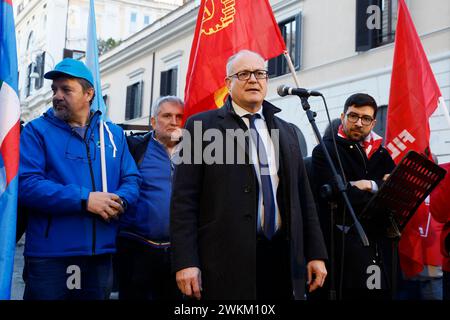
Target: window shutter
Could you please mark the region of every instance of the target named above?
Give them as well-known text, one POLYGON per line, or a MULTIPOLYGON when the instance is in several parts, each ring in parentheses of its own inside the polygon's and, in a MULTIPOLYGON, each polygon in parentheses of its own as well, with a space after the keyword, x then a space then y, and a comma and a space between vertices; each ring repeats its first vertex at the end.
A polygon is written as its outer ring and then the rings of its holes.
POLYGON ((40 77, 35 79, 35 89, 39 89, 43 86, 43 82, 44 78, 43 77, 44 73, 45 61, 45 52, 44 52, 36 57, 36 61, 35 72, 38 73, 39 76, 40 77))
POLYGON ((170 70, 166 71, 162 71, 161 73, 160 90, 160 96, 164 96, 168 94, 169 82, 169 72, 170 70))
POLYGON ((376 35, 376 29, 368 29, 367 24, 367 19, 369 18, 369 14, 367 12, 367 8, 372 5, 379 5, 379 1, 375 0, 356 0, 356 43, 355 47, 357 52, 362 52, 367 51, 374 47, 374 43, 376 35))
POLYGON ((136 98, 134 112, 135 113, 134 118, 136 118, 141 117, 142 113, 142 105, 143 87, 143 81, 138 82, 140 83, 135 84, 136 88, 136 95, 135 93, 136 98))
POLYGON ((132 86, 127 86, 126 103, 125 120, 130 120, 132 115, 132 101, 130 100, 133 100, 132 95, 132 87, 134 86, 130 85, 132 86))
POLYGON ((176 95, 177 93, 177 68, 174 68, 169 71, 171 71, 170 78, 170 95, 176 95))
POLYGON ((27 71, 26 88, 26 96, 27 98, 30 94, 31 90, 31 80, 30 76, 32 72, 32 64, 31 62, 28 66, 27 71))
POLYGON ((295 20, 296 26, 295 41, 295 65, 294 65, 296 70, 299 70, 301 66, 301 52, 302 36, 301 38, 302 32, 302 15, 300 14, 296 16, 296 22, 295 20))

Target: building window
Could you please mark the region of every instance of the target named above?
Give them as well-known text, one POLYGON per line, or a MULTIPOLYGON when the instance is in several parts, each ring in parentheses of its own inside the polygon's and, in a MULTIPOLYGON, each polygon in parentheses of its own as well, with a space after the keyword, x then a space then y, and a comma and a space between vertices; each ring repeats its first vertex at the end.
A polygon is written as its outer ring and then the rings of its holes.
POLYGON ((33 31, 31 31, 28 37, 27 44, 27 46, 26 47, 28 51, 31 51, 33 49, 34 43, 34 36, 33 31))
POLYGON ((387 115, 387 105, 379 105, 377 109, 377 114, 376 119, 377 121, 374 130, 377 134, 384 138, 386 133, 387 115))
POLYGON ((85 51, 77 50, 72 50, 65 48, 63 50, 63 58, 72 58, 76 60, 79 60, 85 57, 85 51))
POLYGON ((137 13, 133 12, 130 15, 130 33, 134 33, 136 31, 137 23, 136 24, 137 20, 137 13))
POLYGON ((23 11, 24 7, 24 6, 23 2, 19 4, 17 8, 17 15, 18 15, 23 11))
POLYGON ((142 105, 142 92, 143 82, 141 81, 133 84, 127 87, 126 104, 125 120, 129 120, 141 117, 142 105))
POLYGON ((31 92, 31 84, 32 80, 31 75, 33 71, 33 63, 30 63, 27 68, 26 86, 25 91, 26 97, 30 96, 31 92))
POLYGON ((146 15, 144 17, 144 25, 149 25, 150 23, 150 16, 146 15))
POLYGON ((395 39, 395 31, 397 22, 398 0, 357 0, 356 5, 356 52, 366 51, 393 42, 395 39))
POLYGON ((44 78, 45 58, 45 52, 43 52, 43 53, 37 56, 36 59, 36 63, 33 72, 36 75, 35 80, 34 87, 35 89, 39 89, 43 86, 44 78))
POLYGON ((160 92, 160 96, 173 95, 177 95, 177 67, 161 72, 160 92))
MULTIPOLYGON (((300 69, 300 64, 301 52, 300 48, 301 44, 301 16, 300 14, 293 17, 278 24, 283 38, 285 42, 287 50, 290 56, 296 71, 300 69)), ((276 77, 290 72, 284 55, 281 55, 268 61, 268 65, 269 77, 276 77)))

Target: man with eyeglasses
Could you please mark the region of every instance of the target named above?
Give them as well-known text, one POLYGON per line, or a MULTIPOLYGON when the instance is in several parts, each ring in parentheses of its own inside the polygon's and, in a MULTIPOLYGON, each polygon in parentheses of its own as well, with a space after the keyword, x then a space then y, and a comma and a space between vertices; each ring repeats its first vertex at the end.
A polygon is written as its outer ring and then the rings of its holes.
MULTIPOLYGON (((315 194, 319 200, 320 188, 326 184, 333 185, 333 177, 324 155, 322 147, 327 148, 338 171, 341 172, 341 167, 336 154, 332 134, 335 138, 337 150, 341 161, 344 179, 348 182, 348 195, 357 217, 374 193, 376 193, 395 165, 387 150, 382 145, 382 138, 373 131, 376 123, 377 103, 369 94, 357 93, 350 96, 346 101, 340 118, 341 123, 337 129, 331 130, 331 134, 324 136, 324 144, 316 146, 312 154, 312 170, 315 194)), ((335 192, 331 200, 338 204, 334 212, 335 222, 331 231, 330 222, 330 210, 328 202, 322 198, 319 202, 319 216, 329 250, 332 238, 329 233, 334 232, 335 262, 335 281, 339 299, 357 299, 386 298, 390 297, 390 241, 384 236, 374 235, 368 227, 364 226, 369 237, 370 247, 364 247, 353 225, 353 221, 346 209, 342 198, 335 192), (340 281, 341 262, 344 264, 343 270, 342 293, 339 289, 340 281), (342 262, 341 257, 343 251, 345 255, 342 262), (343 237, 345 241, 343 246, 343 237)), ((322 294, 330 287, 328 283, 323 290, 322 294)))
MULTIPOLYGON (((214 139, 215 155, 224 150, 222 157, 212 164, 204 157, 214 144, 204 142, 200 149, 203 156, 201 163, 181 163, 175 168, 171 207, 172 270, 176 273, 177 285, 184 295, 199 299, 220 300, 269 300, 305 299, 305 284, 308 280, 310 292, 323 285, 326 275, 324 260, 327 255, 312 195, 301 155, 299 143, 294 128, 274 114, 282 111, 264 100, 267 90, 268 76, 263 58, 257 53, 245 50, 230 57, 227 64, 227 76, 225 80, 230 95, 222 108, 195 115, 188 119, 185 127, 195 143, 199 134, 215 129, 222 134, 214 139), (241 141, 239 132, 246 134, 241 141), (240 155, 244 155, 244 161, 239 162, 240 155), (201 131, 194 129, 200 123, 201 131)), ((182 152, 191 152, 191 159, 196 159, 195 147, 186 151, 183 145, 182 152)), ((184 135, 182 143, 188 145, 187 140, 184 135)))

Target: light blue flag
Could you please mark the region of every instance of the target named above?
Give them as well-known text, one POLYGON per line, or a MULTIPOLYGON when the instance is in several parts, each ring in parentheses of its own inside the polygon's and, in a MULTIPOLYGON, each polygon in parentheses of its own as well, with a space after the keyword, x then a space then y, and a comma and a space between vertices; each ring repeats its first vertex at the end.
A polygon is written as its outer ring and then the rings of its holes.
POLYGON ((96 30, 96 24, 95 11, 94 0, 90 0, 90 7, 88 25, 87 40, 86 63, 87 66, 93 74, 94 82, 95 96, 91 106, 91 110, 94 111, 100 110, 102 113, 102 120, 107 121, 106 108, 103 98, 101 87, 99 68, 98 53, 98 48, 96 30))

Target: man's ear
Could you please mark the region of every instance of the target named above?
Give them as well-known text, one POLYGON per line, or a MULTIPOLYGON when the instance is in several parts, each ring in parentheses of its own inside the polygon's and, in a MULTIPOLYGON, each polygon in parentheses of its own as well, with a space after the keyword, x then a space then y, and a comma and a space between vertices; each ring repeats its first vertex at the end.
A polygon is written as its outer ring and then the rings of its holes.
POLYGON ((156 125, 156 121, 155 117, 152 116, 150 120, 153 130, 154 129, 156 125))
POLYGON ((94 92, 95 94, 94 88, 90 87, 92 88, 88 88, 87 91, 88 97, 88 101, 91 102, 94 97, 94 92))
POLYGON ((231 79, 227 77, 225 79, 225 84, 228 90, 229 93, 231 90, 231 79))

